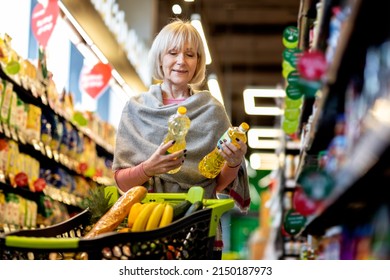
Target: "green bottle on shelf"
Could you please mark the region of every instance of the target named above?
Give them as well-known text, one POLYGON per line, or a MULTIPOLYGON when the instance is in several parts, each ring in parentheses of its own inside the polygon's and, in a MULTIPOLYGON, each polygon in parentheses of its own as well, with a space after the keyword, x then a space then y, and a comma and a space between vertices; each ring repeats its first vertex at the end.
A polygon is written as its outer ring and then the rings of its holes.
MULTIPOLYGON (((170 141, 175 140, 175 144, 166 151, 170 154, 182 150, 186 149, 186 140, 185 138, 187 134, 190 127, 190 120, 186 113, 187 113, 187 109, 183 106, 179 106, 176 113, 170 116, 168 122, 168 133, 164 140, 164 144, 170 141)), ((178 172, 182 168, 180 167, 176 168, 167 172, 169 174, 173 174, 178 172)))
POLYGON ((220 172, 223 167, 225 160, 219 152, 219 149, 221 149, 221 143, 225 142, 225 140, 232 143, 237 146, 238 144, 236 139, 239 139, 241 142, 246 143, 247 139, 246 133, 249 129, 249 125, 244 122, 238 127, 230 127, 222 136, 219 140, 216 147, 208 154, 201 160, 198 166, 199 171, 204 177, 209 178, 215 178, 220 172))

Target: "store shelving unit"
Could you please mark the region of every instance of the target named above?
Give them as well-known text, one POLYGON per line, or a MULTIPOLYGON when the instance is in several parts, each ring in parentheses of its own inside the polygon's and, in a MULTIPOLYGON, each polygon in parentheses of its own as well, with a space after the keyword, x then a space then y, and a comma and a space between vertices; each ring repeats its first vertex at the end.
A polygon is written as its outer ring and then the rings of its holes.
MULTIPOLYGON (((2 137, 8 138, 16 141, 20 152, 27 154, 39 161, 44 166, 58 167, 63 169, 72 176, 81 176, 97 185, 101 184, 105 185, 109 185, 113 184, 113 179, 102 177, 91 178, 93 177, 85 177, 78 169, 78 162, 74 159, 62 155, 57 151, 48 151, 43 144, 38 141, 35 143, 26 142, 18 133, 9 135, 0 133, 2 137)), ((81 127, 74 123, 60 112, 57 108, 52 108, 46 101, 45 93, 38 97, 34 95, 31 91, 26 89, 17 82, 10 76, 7 75, 0 66, 0 78, 12 84, 14 90, 23 102, 39 107, 43 112, 57 115, 61 119, 71 124, 76 129, 80 131, 92 141, 96 143, 96 154, 112 161, 113 157, 113 148, 110 144, 105 142, 87 128, 81 127)), ((17 194, 27 199, 39 202, 42 195, 46 195, 46 189, 42 192, 32 192, 27 186, 23 187, 14 187, 5 182, 3 183, 0 182, 0 191, 7 193, 12 193, 17 194)), ((65 204, 70 210, 78 212, 82 210, 82 198, 66 192, 61 191, 62 195, 55 195, 58 201, 65 204)), ((4 131, 4 124, 0 124, 3 128, 4 131)))
MULTIPOLYGON (((390 165, 388 161, 390 154, 390 126, 388 113, 390 101, 388 97, 381 100, 377 100, 363 120, 362 127, 362 133, 357 143, 348 151, 346 164, 334 176, 335 185, 334 190, 317 212, 310 217, 301 235, 321 236, 332 226, 344 225, 354 227, 369 222, 376 210, 382 205, 389 205, 390 200, 389 177, 390 165)), ((348 2, 351 8, 351 12, 341 32, 335 54, 323 83, 322 95, 312 120, 310 131, 305 137, 300 157, 300 161, 297 173, 297 180, 301 176, 302 170, 315 161, 309 161, 317 156, 319 152, 327 148, 334 135, 334 129, 337 115, 345 111, 346 91, 352 80, 356 79, 363 80, 365 63, 367 51, 370 47, 379 45, 390 38, 390 28, 387 20, 390 3, 383 1, 373 1, 357 0, 348 2)), ((323 8, 322 20, 320 24, 319 41, 314 43, 314 47, 323 51, 325 50, 330 18, 331 9, 342 1, 322 0, 323 8)), ((310 10, 320 1, 302 1, 306 10, 310 10)), ((301 29, 301 38, 306 39, 305 28, 301 29)), ((302 42, 302 46, 308 45, 302 42)))

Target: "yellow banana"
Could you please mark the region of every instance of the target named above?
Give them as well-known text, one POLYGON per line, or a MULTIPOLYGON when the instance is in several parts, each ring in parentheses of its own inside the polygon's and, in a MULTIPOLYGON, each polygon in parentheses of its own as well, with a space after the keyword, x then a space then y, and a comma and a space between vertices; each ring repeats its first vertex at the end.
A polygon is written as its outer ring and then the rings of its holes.
POLYGON ((164 227, 168 225, 172 222, 173 218, 173 206, 170 204, 166 204, 161 219, 159 226, 159 228, 164 227))
POLYGON ((148 202, 150 203, 146 203, 144 207, 141 210, 141 211, 136 218, 132 227, 132 232, 135 232, 144 231, 149 218, 153 210, 157 204, 156 202, 148 202))
POLYGON ((146 230, 152 230, 158 228, 159 224, 165 208, 165 204, 161 203, 158 203, 153 210, 149 218, 146 226, 146 230))
POLYGON ((133 225, 136 218, 139 214, 141 210, 144 206, 146 204, 140 204, 142 203, 138 202, 134 204, 133 205, 130 209, 127 222, 128 223, 128 227, 131 228, 133 225))

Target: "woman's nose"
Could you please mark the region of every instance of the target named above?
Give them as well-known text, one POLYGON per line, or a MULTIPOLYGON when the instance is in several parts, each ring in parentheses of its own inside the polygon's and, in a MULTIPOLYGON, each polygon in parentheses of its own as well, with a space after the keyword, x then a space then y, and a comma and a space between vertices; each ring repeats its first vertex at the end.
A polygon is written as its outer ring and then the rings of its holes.
POLYGON ((178 54, 177 58, 177 62, 178 64, 182 64, 184 61, 184 54, 180 53, 181 54, 178 54))

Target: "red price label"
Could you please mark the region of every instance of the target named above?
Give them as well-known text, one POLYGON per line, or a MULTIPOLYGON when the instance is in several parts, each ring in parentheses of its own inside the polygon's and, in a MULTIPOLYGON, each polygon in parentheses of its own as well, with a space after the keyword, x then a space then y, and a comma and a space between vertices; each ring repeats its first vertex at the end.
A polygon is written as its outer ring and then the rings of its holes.
POLYGON ((305 193, 301 187, 297 187, 294 192, 293 199, 293 206, 296 211, 305 217, 312 214, 319 208, 320 202, 311 200, 305 193))
POLYGON ((38 179, 34 181, 33 185, 36 192, 41 192, 45 189, 46 185, 46 181, 42 178, 38 178, 38 179))
POLYGON ((325 57, 323 53, 318 51, 315 51, 311 52, 306 52, 300 57, 299 58, 297 64, 297 68, 300 74, 304 79, 311 80, 317 80, 321 79, 323 75, 324 75, 327 68, 327 65, 325 57))
POLYGON ((88 168, 88 164, 86 163, 80 163, 79 165, 79 169, 82 174, 84 174, 84 173, 88 168))
POLYGON ((28 186, 28 177, 26 173, 22 172, 18 173, 15 177, 15 184, 19 187, 23 187, 28 186))

